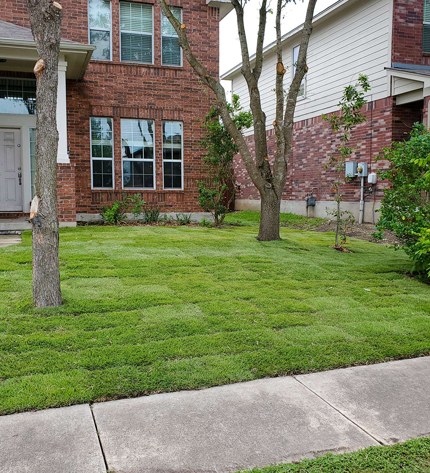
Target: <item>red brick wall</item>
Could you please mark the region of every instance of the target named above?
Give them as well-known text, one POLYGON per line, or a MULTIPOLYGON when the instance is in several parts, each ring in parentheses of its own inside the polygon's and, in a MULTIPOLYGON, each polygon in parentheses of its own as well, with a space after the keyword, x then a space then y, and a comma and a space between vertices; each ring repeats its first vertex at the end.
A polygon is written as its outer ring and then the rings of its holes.
MULTIPOLYGON (((329 125, 318 116, 313 118, 295 123, 293 148, 288 167, 289 171, 286 185, 283 195, 283 200, 303 201, 311 190, 315 188, 314 194, 319 201, 330 201, 334 199, 331 183, 336 177, 332 169, 324 169, 324 165, 328 163, 330 155, 334 153, 339 142, 335 134, 330 130, 329 125)), ((375 162, 375 157, 379 155, 382 148, 390 145, 394 137, 394 132, 403 136, 408 129, 408 124, 414 113, 416 117, 420 116, 420 111, 411 112, 408 116, 405 110, 398 110, 394 106, 392 97, 367 104, 365 111, 367 122, 360 125, 353 131, 351 146, 357 146, 353 160, 368 163, 370 173, 386 165, 383 161, 375 162), (402 120, 406 115, 408 119, 407 125, 402 120), (398 122, 394 123, 395 118, 398 122)), ((236 198, 256 200, 260 199, 259 193, 250 180, 239 156, 235 156, 235 178, 239 187, 236 198)), ((360 197, 360 180, 356 179, 342 186, 346 202, 355 202, 360 197)), ((275 152, 275 138, 273 130, 268 130, 269 159, 273 161, 275 152)), ((377 188, 376 198, 380 200, 385 183, 378 183, 377 188)), ((253 148, 253 137, 249 137, 250 148, 253 148)))
MULTIPOLYGON (((142 195, 146 201, 159 203, 163 211, 199 211, 196 180, 201 178, 200 163, 204 152, 199 145, 203 133, 201 122, 213 102, 212 93, 201 86, 200 82, 184 58, 184 67, 167 67, 161 65, 161 11, 158 4, 154 5, 154 65, 129 64, 120 62, 119 0, 112 0, 112 61, 91 61, 82 81, 67 81, 68 131, 68 143, 73 170, 60 165, 58 169, 59 189, 59 207, 62 220, 69 221, 74 218, 71 208, 73 200, 70 187, 75 178, 75 192, 76 212, 99 213, 102 202, 109 202, 122 196, 121 147, 120 118, 155 119, 155 133, 156 191, 145 191, 142 195), (91 191, 90 144, 90 120, 91 116, 113 117, 114 126, 115 191, 91 191), (163 191, 162 174, 162 120, 177 120, 183 122, 184 138, 184 191, 163 191)), ((215 8, 207 8, 205 0, 173 0, 170 4, 183 7, 183 21, 186 25, 190 42, 197 56, 214 75, 218 75, 219 53, 219 11, 215 8)), ((88 41, 87 0, 62 0, 64 14, 62 29, 63 38, 84 43, 88 41)), ((0 2, 0 18, 29 28, 26 0, 14 0, 10 2, 0 2)), ((154 3, 154 0, 148 0, 144 3, 154 3)))
POLYGON ((76 222, 76 208, 75 185, 75 163, 67 164, 60 163, 57 167, 57 189, 58 211, 59 222, 76 222))
POLYGON ((430 55, 422 53, 423 23, 424 0, 394 0, 393 23, 392 60, 394 63, 415 64, 419 64, 430 65, 430 55))

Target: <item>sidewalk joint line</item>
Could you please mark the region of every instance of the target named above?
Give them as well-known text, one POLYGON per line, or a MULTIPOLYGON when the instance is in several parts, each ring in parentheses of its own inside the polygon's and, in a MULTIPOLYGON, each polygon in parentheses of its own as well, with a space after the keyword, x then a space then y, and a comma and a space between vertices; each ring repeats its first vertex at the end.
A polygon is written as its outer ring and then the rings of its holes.
POLYGON ((361 426, 356 422, 351 419, 341 411, 330 403, 320 395, 314 391, 306 385, 300 381, 298 380, 296 376, 292 376, 296 381, 312 393, 337 412, 347 420, 354 425, 363 432, 369 436, 376 441, 379 445, 383 446, 387 446, 387 445, 384 441, 380 440, 369 432, 367 431, 361 426))
POLYGON ((93 410, 93 404, 89 404, 96 432, 98 440, 102 455, 106 470, 107 473, 109 473, 109 468, 103 446, 101 440, 97 424, 93 410))

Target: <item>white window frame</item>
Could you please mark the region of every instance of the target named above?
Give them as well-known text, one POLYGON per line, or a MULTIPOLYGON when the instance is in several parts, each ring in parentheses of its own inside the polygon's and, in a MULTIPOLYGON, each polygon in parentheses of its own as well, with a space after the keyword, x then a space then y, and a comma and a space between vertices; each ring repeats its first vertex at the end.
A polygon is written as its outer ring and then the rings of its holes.
POLYGON ((121 119, 121 161, 122 189, 123 191, 142 190, 156 190, 156 168, 155 145, 155 132, 156 134, 155 125, 156 123, 154 119, 131 119, 127 118, 125 119, 121 119), (122 124, 126 121, 152 121, 154 126, 152 139, 153 145, 153 159, 151 160, 143 158, 141 159, 130 159, 126 158, 124 159, 122 151, 122 124), (124 176, 123 163, 124 161, 137 162, 153 162, 153 187, 124 187, 124 176))
POLYGON ((110 8, 110 29, 96 28, 91 28, 90 26, 89 11, 89 4, 90 0, 87 0, 87 10, 88 32, 88 44, 92 44, 90 42, 90 35, 91 29, 98 31, 109 31, 110 33, 110 59, 94 59, 91 57, 90 61, 108 61, 112 62, 113 53, 112 26, 112 0, 109 0, 110 8))
MULTIPOLYGON (((306 99, 307 93, 307 74, 305 74, 302 81, 304 92, 303 90, 303 95, 298 95, 297 100, 300 101, 306 99)), ((300 44, 292 48, 292 74, 291 83, 293 80, 295 75, 296 69, 296 63, 294 61, 294 52, 298 47, 300 53, 300 44)))
POLYGON ((104 117, 94 116, 89 118, 90 134, 90 150, 91 172, 91 190, 115 190, 115 164, 114 133, 114 121, 113 117, 104 117), (99 157, 93 158, 92 153, 92 131, 91 120, 94 119, 110 119, 112 122, 112 158, 101 158, 99 157), (108 160, 111 159, 112 163, 112 187, 93 187, 93 160, 108 160))
POLYGON ((184 190, 184 125, 183 121, 177 120, 162 120, 162 174, 163 190, 168 191, 177 191, 184 190), (181 160, 177 160, 173 159, 165 160, 164 157, 164 150, 163 127, 163 123, 167 122, 182 123, 181 150, 181 160), (181 162, 181 188, 164 188, 164 162, 181 162))
MULTIPOLYGON (((164 34, 162 33, 163 17, 163 13, 161 13, 161 21, 160 25, 161 39, 161 65, 167 67, 174 67, 178 68, 183 67, 183 52, 182 47, 179 46, 180 52, 180 65, 176 65, 166 64, 163 63, 163 52, 162 45, 163 37, 172 38, 178 38, 178 35, 172 35, 164 34)), ((181 12, 181 25, 183 22, 183 8, 179 7, 175 7, 175 8, 179 8, 181 12)))
POLYGON ((151 62, 146 62, 126 61, 122 59, 122 53, 121 34, 122 32, 130 34, 137 34, 144 35, 148 36, 148 33, 142 33, 131 31, 121 29, 121 24, 120 13, 121 3, 136 3, 125 0, 120 0, 119 5, 118 13, 119 17, 118 16, 119 24, 119 46, 120 62, 128 64, 154 65, 154 4, 145 4, 151 6, 152 14, 152 34, 151 32, 152 40, 152 57, 151 62))

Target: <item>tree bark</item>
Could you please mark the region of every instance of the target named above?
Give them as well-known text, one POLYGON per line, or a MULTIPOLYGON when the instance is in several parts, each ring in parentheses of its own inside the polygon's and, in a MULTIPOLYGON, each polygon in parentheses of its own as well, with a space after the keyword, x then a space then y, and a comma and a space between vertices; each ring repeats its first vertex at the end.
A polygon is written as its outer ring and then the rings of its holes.
POLYGON ((57 164, 58 136, 56 114, 58 79, 58 67, 60 43, 60 33, 62 14, 62 6, 51 0, 27 0, 31 27, 39 57, 34 69, 37 81, 36 101, 37 107, 37 120, 36 165, 34 195, 30 214, 33 230, 33 299, 35 307, 45 307, 60 306, 62 302, 60 283, 59 258, 59 231, 57 209, 57 164))
POLYGON ((281 11, 287 2, 277 0, 277 16, 276 23, 277 41, 276 52, 278 60, 276 67, 276 119, 273 125, 276 133, 277 150, 273 166, 269 164, 266 128, 266 116, 263 110, 258 83, 261 75, 264 54, 263 49, 267 10, 267 0, 262 0, 255 58, 253 62, 255 68, 252 68, 244 26, 244 6, 246 2, 242 0, 230 0, 236 13, 239 38, 242 55, 242 63, 241 72, 247 84, 250 100, 250 108, 253 116, 254 126, 255 160, 245 139, 232 120, 227 107, 225 91, 218 79, 212 76, 192 52, 187 35, 187 25, 181 24, 173 15, 165 0, 158 0, 164 13, 177 33, 180 45, 187 60, 204 85, 212 89, 216 97, 216 106, 226 127, 236 144, 248 174, 261 196, 261 219, 259 240, 279 240, 279 215, 281 198, 287 177, 287 164, 292 145, 294 114, 301 82, 307 71, 306 59, 310 36, 312 32, 313 16, 317 0, 309 0, 305 21, 302 32, 299 55, 294 78, 289 89, 286 104, 284 96, 283 78, 286 71, 282 61, 281 11))
POLYGON ((281 200, 274 190, 275 189, 268 189, 260 193, 261 199, 261 216, 258 239, 260 241, 270 241, 281 240, 280 235, 280 208, 281 200))

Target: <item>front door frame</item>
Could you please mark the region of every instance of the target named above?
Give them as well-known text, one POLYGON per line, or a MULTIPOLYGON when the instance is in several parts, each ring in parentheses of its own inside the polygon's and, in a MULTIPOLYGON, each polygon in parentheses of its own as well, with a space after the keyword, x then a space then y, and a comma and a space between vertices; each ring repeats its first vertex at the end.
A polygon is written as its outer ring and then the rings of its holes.
MULTIPOLYGON (((30 152, 30 128, 36 128, 36 115, 24 115, 0 114, 0 128, 5 129, 20 129, 21 133, 21 148, 22 186, 23 208, 21 212, 25 213, 29 213, 31 200, 31 175, 30 152)), ((7 211, 0 211, 0 219, 2 213, 7 211)))
MULTIPOLYGON (((22 138, 22 132, 20 128, 3 128, 2 126, 1 131, 5 133, 9 132, 13 132, 17 134, 15 137, 14 142, 15 153, 18 153, 19 157, 19 164, 16 170, 17 174, 15 177, 18 187, 18 191, 17 195, 21 194, 20 199, 19 205, 12 206, 12 205, 9 206, 0 200, 0 212, 7 212, 12 213, 19 212, 23 212, 24 196, 22 183, 22 179, 23 175, 22 172, 23 164, 22 166, 23 159, 21 146, 22 138)), ((6 153, 3 157, 4 160, 6 160, 6 153)), ((5 165, 5 163, 2 164, 5 165)))

